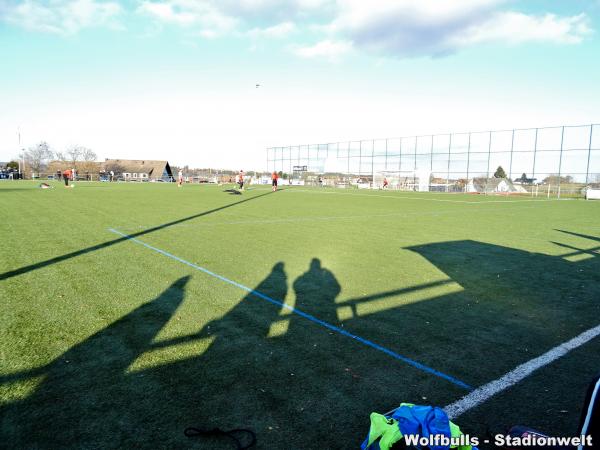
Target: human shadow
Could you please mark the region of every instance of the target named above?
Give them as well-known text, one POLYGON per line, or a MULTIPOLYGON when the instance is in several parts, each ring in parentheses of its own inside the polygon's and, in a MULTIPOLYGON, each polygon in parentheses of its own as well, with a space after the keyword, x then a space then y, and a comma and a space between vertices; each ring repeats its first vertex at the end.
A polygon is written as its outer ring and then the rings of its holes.
MULTIPOLYGON (((228 428, 256 423, 251 418, 257 412, 264 417, 259 397, 263 392, 256 385, 268 386, 273 376, 273 352, 267 344, 270 328, 282 309, 250 293, 221 318, 208 323, 195 334, 155 342, 156 335, 183 301, 184 289, 189 277, 184 277, 173 284, 156 299, 142 306, 69 350, 45 367, 0 378, 3 383, 22 380, 33 375, 44 375, 43 381, 29 397, 2 407, 0 442, 9 443, 10 448, 171 448, 192 448, 195 442, 183 436, 183 429, 189 425, 228 428), (173 351, 177 345, 205 339, 211 342, 207 351, 175 362, 133 370, 128 369, 141 354, 158 350, 173 351)), ((287 293, 287 279, 283 263, 276 263, 265 279, 257 285, 254 291, 273 299, 284 299, 287 293)), ((220 443, 207 440, 196 443, 202 448, 230 448, 220 443)))
MULTIPOLYGON (((381 402, 383 393, 371 370, 382 357, 368 348, 362 347, 285 307, 288 285, 284 264, 279 261, 261 282, 220 318, 210 321, 190 335, 157 341, 156 336, 182 301, 187 277, 180 279, 158 297, 72 348, 35 374, 45 376, 31 396, 2 407, 1 442, 9 442, 11 448, 57 449, 62 448, 228 448, 229 442, 207 439, 191 440, 182 433, 186 426, 254 429, 257 434, 259 448, 317 448, 321 438, 327 448, 348 448, 361 439, 364 431, 365 406, 374 401, 381 402), (180 345, 198 341, 210 342, 204 352, 162 360, 157 364, 131 370, 132 364, 143 354, 157 351, 173 353, 180 345), (333 428, 347 428, 348 434, 332 439, 324 436, 333 428), (349 425, 344 412, 356 418, 349 425), (343 349, 351 345, 352 357, 343 349)), ((294 284, 298 305, 314 315, 335 322, 335 297, 340 293, 340 283, 314 258, 309 269, 294 284)), ((4 378, 4 382, 16 381, 33 374, 29 372, 4 378)), ((208 303, 212 299, 194 299, 208 303)))
POLYGON ((338 322, 335 301, 341 290, 341 286, 332 272, 322 266, 321 262, 318 258, 313 258, 310 263, 309 270, 296 279, 293 285, 296 300, 295 307, 303 312, 308 313, 316 317, 329 323, 334 324, 338 322))
POLYGON ((169 320, 184 299, 185 287, 189 280, 189 275, 177 280, 155 299, 140 306, 130 313, 70 349, 46 366, 37 370, 43 375, 43 380, 29 397, 4 406, 0 409, 2 442, 10 448, 114 448, 127 442, 134 444, 145 420, 155 420, 160 414, 161 407, 148 398, 148 393, 155 389, 160 380, 153 380, 134 374, 128 374, 127 369, 138 356, 151 347, 153 339, 169 320))
POLYGON ((214 340, 203 354, 152 369, 146 373, 152 376, 193 380, 193 389, 190 393, 190 380, 173 386, 172 397, 186 399, 178 407, 179 426, 174 418, 171 431, 179 433, 182 427, 180 416, 187 417, 186 423, 207 428, 251 428, 257 433, 258 448, 322 448, 321 439, 325 448, 349 448, 359 441, 364 431, 365 405, 372 401, 373 389, 356 389, 360 384, 381 386, 372 379, 369 368, 382 358, 370 349, 354 343, 345 336, 331 332, 322 324, 306 318, 306 314, 335 323, 335 299, 341 288, 333 273, 322 267, 318 259, 313 259, 308 271, 298 278, 293 286, 296 294, 296 303, 293 310, 285 304, 288 284, 283 262, 275 264, 267 277, 221 318, 210 322, 195 334, 159 343, 167 346, 209 337, 214 340), (327 437, 328 430, 343 427, 350 431, 343 437, 327 437), (344 346, 351 346, 356 363, 350 362, 344 346), (343 411, 357 418, 350 426, 343 411))

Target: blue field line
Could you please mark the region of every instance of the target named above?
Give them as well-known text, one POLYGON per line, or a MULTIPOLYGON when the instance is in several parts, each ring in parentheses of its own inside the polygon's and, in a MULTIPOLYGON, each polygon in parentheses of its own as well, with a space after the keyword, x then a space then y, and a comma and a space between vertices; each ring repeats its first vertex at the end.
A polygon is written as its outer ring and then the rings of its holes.
POLYGON ((266 295, 211 271, 205 268, 185 260, 172 254, 141 241, 131 236, 109 227, 109 231, 119 235, 158 253, 175 260, 204 273, 247 292, 253 295, 285 309, 325 328, 355 340, 367 346, 382 352, 394 358, 432 375, 442 378, 462 388, 473 391, 473 387, 456 378, 436 370, 416 361, 386 348, 367 339, 358 336, 309 314, 288 305, 281 301, 272 298, 266 295))

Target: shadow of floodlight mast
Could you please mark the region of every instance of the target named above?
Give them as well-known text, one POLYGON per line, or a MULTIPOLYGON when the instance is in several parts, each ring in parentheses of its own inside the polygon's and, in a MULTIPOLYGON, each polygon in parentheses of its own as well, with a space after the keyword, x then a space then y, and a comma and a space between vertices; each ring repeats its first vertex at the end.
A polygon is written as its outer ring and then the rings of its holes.
POLYGON ((150 228, 130 235, 126 237, 121 237, 66 254, 52 258, 33 264, 0 274, 0 280, 8 279, 20 275, 51 265, 82 255, 109 247, 115 244, 129 240, 133 237, 137 237, 148 234, 191 220, 201 217, 257 199, 273 193, 271 190, 269 192, 248 198, 216 208, 150 228))

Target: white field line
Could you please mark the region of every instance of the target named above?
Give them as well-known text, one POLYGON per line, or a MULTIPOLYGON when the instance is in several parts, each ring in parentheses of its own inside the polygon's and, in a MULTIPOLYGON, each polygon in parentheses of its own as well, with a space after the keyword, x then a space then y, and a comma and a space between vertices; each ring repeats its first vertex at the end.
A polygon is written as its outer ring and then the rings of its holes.
POLYGON ((404 196, 393 194, 388 195, 372 194, 360 194, 336 192, 322 192, 305 189, 299 189, 293 188, 291 189, 286 189, 285 192, 302 192, 314 194, 322 194, 355 196, 374 197, 397 199, 422 200, 428 201, 445 202, 453 203, 476 204, 499 203, 514 203, 537 202, 559 201, 567 199, 545 199, 523 200, 495 200, 475 201, 459 200, 441 199, 421 197, 404 196))
POLYGON ((564 343, 557 346, 540 356, 520 365, 513 370, 507 373, 501 377, 476 389, 457 401, 445 407, 444 409, 450 419, 454 419, 491 398, 495 395, 523 380, 537 370, 549 364, 600 335, 600 325, 597 326, 582 333, 576 337, 564 343))

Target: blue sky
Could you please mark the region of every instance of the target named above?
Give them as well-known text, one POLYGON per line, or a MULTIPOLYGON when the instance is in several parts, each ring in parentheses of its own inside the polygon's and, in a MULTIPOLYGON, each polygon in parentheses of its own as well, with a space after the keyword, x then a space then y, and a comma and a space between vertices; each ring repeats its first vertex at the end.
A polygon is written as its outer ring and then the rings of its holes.
POLYGON ((476 0, 471 1, 343 0, 126 0, 0 0, 0 161, 18 155, 18 130, 25 148, 45 139, 57 151, 76 144, 92 148, 102 158, 167 159, 175 164, 252 169, 265 167, 265 147, 283 145, 429 133, 600 122, 600 87, 599 0, 544 1, 476 0))

